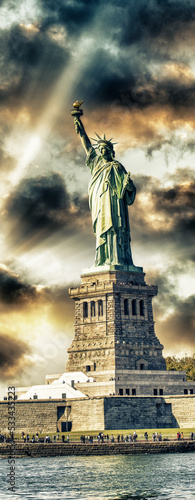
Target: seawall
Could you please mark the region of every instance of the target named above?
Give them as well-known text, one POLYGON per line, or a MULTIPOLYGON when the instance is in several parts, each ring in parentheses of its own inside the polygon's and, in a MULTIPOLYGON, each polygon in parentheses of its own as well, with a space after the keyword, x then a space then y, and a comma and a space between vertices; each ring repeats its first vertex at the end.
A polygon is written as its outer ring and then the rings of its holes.
MULTIPOLYGON (((86 456, 91 455, 102 456, 100 455, 133 454, 170 453, 183 453, 195 451, 195 441, 168 441, 164 442, 147 442, 125 443, 111 443, 89 444, 53 443, 15 443, 14 450, 14 458, 29 457, 37 457, 72 456, 86 456)), ((0 443, 0 458, 8 458, 11 452, 13 458, 13 445, 6 443, 0 443)))

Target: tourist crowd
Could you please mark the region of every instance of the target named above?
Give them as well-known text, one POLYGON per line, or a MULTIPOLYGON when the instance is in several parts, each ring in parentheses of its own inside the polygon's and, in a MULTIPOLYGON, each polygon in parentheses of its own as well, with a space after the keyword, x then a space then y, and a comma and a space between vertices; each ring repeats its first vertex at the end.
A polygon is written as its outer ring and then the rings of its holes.
MULTIPOLYGON (((96 441, 98 444, 105 443, 133 443, 137 442, 138 436, 136 430, 131 434, 123 435, 123 434, 115 436, 112 433, 110 436, 101 432, 96 436, 90 435, 81 435, 80 440, 81 444, 92 444, 96 441)), ((28 434, 22 433, 21 439, 25 442, 33 442, 31 443, 38 442, 53 443, 61 441, 69 444, 70 440, 70 435, 61 434, 61 439, 59 433, 53 435, 53 437, 49 436, 48 434, 44 437, 39 437, 38 431, 35 436, 34 434, 31 439, 30 439, 28 434)), ((162 433, 157 431, 152 434, 152 438, 151 438, 153 442, 158 441, 163 441, 161 440, 167 441, 171 439, 165 438, 163 439, 162 433)), ((177 440, 184 439, 183 432, 177 432, 177 440)), ((195 439, 195 433, 191 432, 188 439, 193 440, 195 439)), ((147 431, 144 434, 144 440, 148 442, 149 438, 147 431)), ((71 442, 77 442, 77 440, 71 437, 71 442)), ((142 437, 140 440, 142 441, 142 437)))
MULTIPOLYGON (((133 443, 137 442, 138 436, 136 430, 131 434, 123 435, 123 434, 115 436, 112 433, 110 436, 101 432, 96 436, 90 435, 81 435, 80 440, 81 444, 92 444, 96 441, 98 444, 105 443, 133 443)), ((55 443, 61 441, 69 444, 70 440, 70 435, 61 434, 61 438, 59 432, 58 432, 51 437, 48 433, 45 437, 39 436, 38 432, 30 437, 28 433, 26 434, 22 432, 21 437, 22 443, 34 443, 38 442, 45 443, 55 443)), ((152 434, 152 438, 151 438, 153 442, 158 441, 166 441, 175 440, 172 438, 163 438, 161 433, 156 432, 152 434)), ((177 440, 185 440, 183 439, 195 440, 195 432, 191 432, 189 438, 184 437, 183 432, 178 431, 176 437, 177 440)), ((0 443, 5 442, 9 442, 13 440, 13 436, 0 433, 0 443)), ((143 435, 145 441, 149 441, 149 437, 147 431, 143 435)), ((71 442, 78 442, 77 438, 71 437, 71 442)), ((142 436, 139 441, 143 441, 142 436)))

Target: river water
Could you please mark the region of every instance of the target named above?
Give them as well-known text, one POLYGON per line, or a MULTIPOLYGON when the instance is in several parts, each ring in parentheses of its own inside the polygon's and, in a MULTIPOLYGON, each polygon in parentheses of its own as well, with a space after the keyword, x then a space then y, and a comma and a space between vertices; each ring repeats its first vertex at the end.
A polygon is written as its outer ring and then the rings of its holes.
POLYGON ((0 460, 0 479, 1 487, 0 500, 7 500, 29 499, 44 500, 120 500, 190 500, 195 499, 195 453, 179 454, 166 454, 152 455, 148 454, 133 456, 117 455, 113 456, 69 457, 29 458, 16 459, 16 493, 9 493, 6 475, 10 470, 6 459, 0 460))

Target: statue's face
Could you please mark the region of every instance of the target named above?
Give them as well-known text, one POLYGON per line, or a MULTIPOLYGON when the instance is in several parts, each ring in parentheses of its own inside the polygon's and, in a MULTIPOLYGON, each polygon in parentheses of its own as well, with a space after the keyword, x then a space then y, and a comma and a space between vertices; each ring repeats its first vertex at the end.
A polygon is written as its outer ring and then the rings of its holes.
POLYGON ((99 149, 102 157, 108 160, 111 160, 112 159, 111 152, 110 148, 108 148, 104 145, 101 145, 99 149))

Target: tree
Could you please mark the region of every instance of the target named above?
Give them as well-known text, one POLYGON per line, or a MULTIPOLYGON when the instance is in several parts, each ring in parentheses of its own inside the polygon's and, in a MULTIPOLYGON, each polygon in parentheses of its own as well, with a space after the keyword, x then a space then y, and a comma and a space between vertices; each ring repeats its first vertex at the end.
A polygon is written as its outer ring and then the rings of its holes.
POLYGON ((174 356, 169 356, 165 358, 167 369, 168 370, 173 370, 180 371, 178 370, 186 371, 187 379, 187 380, 191 380, 195 381, 195 355, 194 353, 192 357, 187 356, 182 358, 177 358, 174 356))

